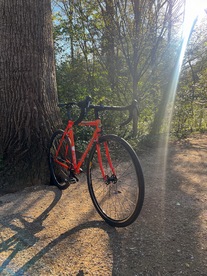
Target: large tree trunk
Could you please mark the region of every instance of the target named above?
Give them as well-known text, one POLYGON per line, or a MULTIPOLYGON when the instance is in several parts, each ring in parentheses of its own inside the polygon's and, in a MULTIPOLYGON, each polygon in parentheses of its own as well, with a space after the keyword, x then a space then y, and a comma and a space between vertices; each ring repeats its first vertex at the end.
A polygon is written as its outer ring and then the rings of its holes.
POLYGON ((50 0, 0 0, 0 134, 0 150, 1 166, 0 188, 10 190, 17 190, 19 186, 40 184, 45 182, 49 174, 46 168, 46 153, 48 144, 48 140, 54 127, 60 123, 57 105, 57 100, 52 33, 51 9, 50 0))

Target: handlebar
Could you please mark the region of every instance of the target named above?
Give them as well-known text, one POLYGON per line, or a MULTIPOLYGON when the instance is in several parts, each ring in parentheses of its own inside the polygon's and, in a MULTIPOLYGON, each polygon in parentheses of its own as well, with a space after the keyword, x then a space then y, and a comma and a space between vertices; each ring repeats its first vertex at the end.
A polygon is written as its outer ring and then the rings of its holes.
POLYGON ((94 109, 95 116, 95 120, 99 118, 99 112, 109 110, 120 111, 124 111, 128 110, 129 111, 129 115, 128 119, 121 123, 120 126, 123 126, 127 124, 132 120, 134 111, 138 112, 137 104, 137 100, 134 99, 130 105, 126 106, 112 106, 96 105, 92 105, 91 102, 91 98, 92 97, 88 96, 84 100, 77 103, 75 102, 65 103, 61 103, 57 105, 60 107, 66 107, 68 111, 69 110, 75 105, 79 107, 81 111, 79 116, 77 120, 74 123, 74 125, 78 125, 83 120, 86 115, 87 110, 92 109, 94 109))

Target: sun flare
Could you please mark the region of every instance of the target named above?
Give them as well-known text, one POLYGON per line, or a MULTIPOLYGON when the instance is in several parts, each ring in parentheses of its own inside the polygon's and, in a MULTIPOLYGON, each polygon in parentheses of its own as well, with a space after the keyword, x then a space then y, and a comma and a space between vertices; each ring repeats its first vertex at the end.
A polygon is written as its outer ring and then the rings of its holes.
POLYGON ((207 8, 207 0, 186 0, 186 9, 193 14, 193 13, 198 15, 198 16, 203 14, 204 13, 206 8, 207 8))
POLYGON ((188 28, 190 24, 191 26, 192 24, 192 22, 198 19, 200 19, 205 16, 207 16, 207 0, 186 0, 185 7, 185 15, 184 24, 184 28, 188 28))

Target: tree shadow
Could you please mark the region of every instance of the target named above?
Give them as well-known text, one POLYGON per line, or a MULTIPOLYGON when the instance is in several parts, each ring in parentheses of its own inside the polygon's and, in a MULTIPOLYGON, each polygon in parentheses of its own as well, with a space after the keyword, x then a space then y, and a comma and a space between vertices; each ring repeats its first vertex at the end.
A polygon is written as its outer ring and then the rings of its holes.
MULTIPOLYGON (((194 275, 196 276, 207 275, 206 234, 205 229, 206 221, 204 211, 206 207, 205 196, 207 176, 206 163, 206 152, 207 148, 206 139, 204 143, 199 143, 192 141, 189 145, 174 146, 169 148, 168 153, 167 164, 162 163, 166 153, 164 148, 156 149, 150 153, 151 157, 142 162, 144 170, 146 189, 144 206, 140 216, 141 221, 139 229, 139 235, 137 232, 137 224, 133 224, 128 234, 135 233, 135 240, 134 245, 127 249, 127 258, 126 262, 130 263, 135 254, 138 256, 136 264, 132 265, 128 270, 123 271, 123 275, 128 273, 128 275, 171 275, 175 276, 180 275, 194 275)), ((123 242, 123 247, 128 245, 123 242)))
MULTIPOLYGON (((71 229, 60 235, 55 239, 51 241, 48 245, 43 248, 33 257, 26 263, 20 268, 16 271, 15 276, 24 275, 24 273, 43 257, 44 255, 50 251, 57 245, 74 234, 75 234, 85 229, 100 229, 104 231, 108 234, 110 246, 113 250, 113 255, 114 263, 115 263, 119 262, 118 257, 118 252, 120 252, 121 246, 121 238, 116 229, 111 227, 104 222, 102 221, 89 221, 91 222, 86 222, 79 225, 71 229)), ((82 269, 76 274, 79 275, 84 275, 84 271, 82 269)), ((112 270, 112 275, 116 275, 117 274, 113 271, 112 270)), ((113 269, 114 271, 114 266, 113 269)))
MULTIPOLYGON (((41 248, 39 252, 34 255, 19 268, 13 268, 13 262, 12 262, 20 251, 26 250, 35 245, 41 238, 37 237, 37 233, 41 232, 44 228, 43 222, 45 221, 48 216, 50 212, 60 200, 63 193, 58 189, 50 188, 53 190, 48 190, 54 192, 54 197, 51 203, 38 217, 34 219, 22 214, 27 210, 25 208, 16 214, 10 215, 8 220, 3 222, 3 226, 6 227, 15 232, 15 234, 6 240, 2 240, 0 247, 0 253, 6 251, 11 251, 10 255, 6 258, 0 267, 0 273, 9 273, 9 275, 17 275, 15 276, 24 275, 28 272, 28 270, 32 269, 35 264, 44 257, 46 253, 52 254, 52 249, 63 241, 64 243, 68 241, 70 243, 69 239, 70 239, 72 235, 77 235, 83 230, 87 230, 94 229, 103 230, 108 237, 108 242, 109 246, 112 251, 113 260, 112 275, 118 275, 113 271, 116 271, 115 265, 119 263, 119 267, 121 270, 121 264, 118 256, 121 249, 122 240, 121 236, 118 231, 114 228, 110 226, 103 221, 94 220, 82 223, 65 232, 61 234, 56 238, 49 242, 45 247, 41 248), (20 226, 14 224, 14 220, 19 222, 20 226), (31 222, 27 221, 31 219, 31 222)), ((95 210, 94 209, 89 211, 84 219, 89 219, 93 214, 95 210)), ((84 275, 85 271, 79 267, 79 271, 77 271, 77 275, 84 275)), ((35 198, 31 204, 34 205, 38 204, 38 200, 41 200, 35 198)), ((14 207, 12 206, 10 207, 11 213, 13 213, 14 207)), ((44 198, 44 194, 42 194, 40 199, 44 198)), ((90 245, 93 246, 93 240, 90 245)), ((16 203, 19 204, 19 201, 16 203)))
MULTIPOLYGON (((16 234, 6 240, 2 240, 0 247, 0 253, 4 251, 12 250, 11 254, 7 258, 0 267, 0 274, 5 269, 16 255, 20 251, 33 246, 39 239, 34 235, 40 232, 44 227, 43 222, 47 217, 49 213, 55 206, 61 198, 62 194, 62 191, 53 188, 50 190, 54 192, 54 198, 50 205, 36 218, 30 222, 28 221, 28 217, 23 215, 19 213, 10 216, 10 222, 6 218, 3 225, 7 227, 16 232, 16 234), (14 219, 20 221, 21 227, 12 223, 14 219)), ((30 203, 33 205, 37 203, 38 199, 30 203)), ((43 197, 44 195, 40 196, 43 197)))
POLYGON ((165 211, 168 215, 165 220, 165 229, 167 245, 168 250, 164 251, 169 254, 174 265, 170 264, 172 271, 177 274, 182 272, 185 275, 207 275, 207 269, 205 264, 207 259, 203 248, 206 246, 200 242, 205 240, 201 237, 204 232, 202 225, 204 221, 202 217, 203 209, 207 207, 202 202, 202 198, 206 191, 206 182, 207 178, 206 167, 206 153, 207 149, 206 138, 200 140, 196 138, 189 141, 188 145, 177 146, 176 149, 171 151, 168 157, 166 180, 165 187, 165 211))

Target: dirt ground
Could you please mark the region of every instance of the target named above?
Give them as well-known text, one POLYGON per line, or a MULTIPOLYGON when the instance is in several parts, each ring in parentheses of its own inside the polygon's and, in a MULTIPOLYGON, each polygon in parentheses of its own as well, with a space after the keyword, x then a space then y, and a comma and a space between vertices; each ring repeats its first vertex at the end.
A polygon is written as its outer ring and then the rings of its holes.
POLYGON ((0 275, 102 275, 121 275, 125 276, 146 275, 158 276, 165 275, 186 275, 190 276, 197 275, 207 275, 207 134, 193 136, 183 141, 170 144, 167 159, 165 148, 161 145, 155 149, 146 148, 142 150, 140 156, 145 178, 146 192, 144 205, 140 215, 135 223, 125 228, 114 229, 106 224, 95 211, 87 189, 86 179, 83 175, 79 183, 71 185, 68 189, 62 192, 55 187, 47 186, 30 187, 20 192, 0 196, 0 275))

